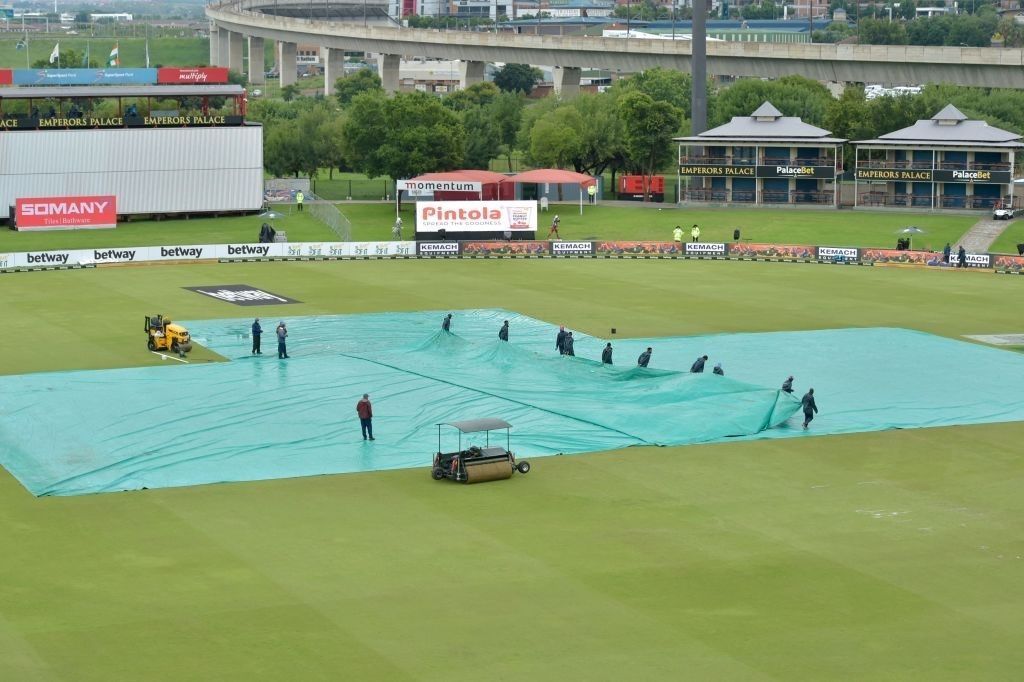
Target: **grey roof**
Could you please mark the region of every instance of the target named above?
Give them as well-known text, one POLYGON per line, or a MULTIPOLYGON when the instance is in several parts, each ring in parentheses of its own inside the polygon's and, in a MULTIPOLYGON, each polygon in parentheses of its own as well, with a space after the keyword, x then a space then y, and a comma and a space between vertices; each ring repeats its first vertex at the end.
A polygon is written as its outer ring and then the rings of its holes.
POLYGON ((910 144, 937 143, 942 145, 993 146, 1015 146, 1022 136, 1016 133, 989 126, 985 121, 970 120, 953 105, 947 105, 931 119, 920 120, 908 127, 882 135, 874 140, 857 141, 857 144, 879 144, 906 143, 910 144))
POLYGON ((230 84, 219 85, 107 85, 85 86, 28 86, 0 88, 0 99, 15 99, 113 97, 149 97, 170 98, 200 96, 241 96, 244 90, 242 86, 230 84))
POLYGON ((674 138, 678 141, 702 141, 726 138, 733 140, 770 138, 789 141, 841 142, 846 141, 830 137, 831 132, 803 122, 799 117, 785 117, 771 103, 766 101, 751 116, 741 117, 733 117, 730 122, 694 136, 686 138, 674 138))
POLYGON ((783 117, 783 114, 769 102, 767 100, 751 114, 751 117, 757 118, 758 117, 772 117, 776 118, 783 117))
POLYGON ((479 419, 443 423, 446 425, 454 427, 463 433, 470 433, 501 429, 511 428, 511 424, 503 420, 495 418, 481 418, 479 419))

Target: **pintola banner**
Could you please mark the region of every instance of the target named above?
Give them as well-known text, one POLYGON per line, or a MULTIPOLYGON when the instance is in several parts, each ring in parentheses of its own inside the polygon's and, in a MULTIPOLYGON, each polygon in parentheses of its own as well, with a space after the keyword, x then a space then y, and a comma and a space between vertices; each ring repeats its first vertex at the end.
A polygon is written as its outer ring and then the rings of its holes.
POLYGON ((19 198, 16 201, 16 212, 15 221, 17 230, 48 230, 117 227, 116 196, 76 196, 70 197, 19 198))
POLYGON ((462 201, 453 202, 419 202, 416 206, 417 221, 416 226, 417 232, 426 233, 435 233, 444 229, 447 233, 465 232, 537 231, 537 201, 486 201, 482 202, 462 201))

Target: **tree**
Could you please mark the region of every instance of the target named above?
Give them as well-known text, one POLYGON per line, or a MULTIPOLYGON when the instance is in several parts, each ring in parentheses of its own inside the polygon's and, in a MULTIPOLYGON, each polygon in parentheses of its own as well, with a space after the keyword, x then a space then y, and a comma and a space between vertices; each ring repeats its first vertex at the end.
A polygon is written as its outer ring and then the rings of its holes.
POLYGON ((494 123, 494 136, 499 145, 499 153, 503 153, 506 157, 509 173, 512 169, 512 156, 515 146, 516 138, 521 122, 523 107, 523 100, 521 95, 516 93, 501 93, 486 107, 487 114, 494 123))
POLYGON ((622 164, 625 157, 624 138, 624 126, 619 114, 616 98, 609 93, 583 94, 568 103, 577 110, 583 122, 576 156, 573 161, 575 169, 579 172, 594 175, 601 175, 610 168, 614 171, 622 164))
POLYGON ((80 52, 73 49, 59 49, 59 59, 51 64, 48 57, 32 62, 31 68, 36 69, 53 69, 58 68, 58 63, 60 69, 83 68, 97 68, 98 64, 91 56, 86 63, 84 52, 80 52))
POLYGON ((354 169, 366 173, 370 178, 386 175, 396 179, 412 177, 426 172, 456 169, 464 160, 465 130, 457 115, 445 107, 434 97, 425 93, 400 93, 389 99, 381 93, 370 92, 357 95, 351 102, 343 128, 344 134, 343 153, 354 169))
POLYGON ((649 95, 654 101, 667 102, 681 110, 686 118, 690 118, 691 102, 691 77, 689 73, 657 67, 640 72, 618 81, 612 86, 612 91, 616 96, 628 92, 638 91, 649 95))
POLYGON ((488 105, 501 94, 501 90, 493 83, 485 81, 468 86, 468 87, 447 95, 442 101, 446 106, 456 111, 464 111, 473 107, 488 105))
POLYGON ((582 130, 584 126, 583 119, 575 108, 563 104, 546 116, 537 120, 531 132, 528 159, 537 166, 563 168, 571 163, 574 158, 578 157, 582 130))
POLYGON ((300 93, 299 87, 295 84, 290 84, 281 88, 282 99, 286 102, 290 102, 296 98, 300 93))
POLYGON ((368 69, 360 69, 354 73, 340 78, 335 81, 335 96, 342 107, 348 106, 356 95, 366 92, 376 91, 383 92, 381 79, 377 74, 368 69))
POLYGON ((506 64, 495 73, 494 82, 503 92, 521 92, 527 96, 531 93, 535 85, 543 77, 539 69, 523 64, 506 64))
POLYGON ((462 120, 466 133, 466 144, 464 164, 467 168, 488 169, 490 161, 500 153, 501 145, 498 139, 495 123, 490 116, 486 108, 482 106, 475 106, 462 112, 462 120))
POLYGON ((908 42, 907 32, 902 23, 885 21, 873 18, 864 18, 859 21, 858 30, 859 42, 863 44, 890 45, 902 45, 908 42))
MULTIPOLYGON (((666 102, 657 102, 648 95, 640 92, 629 93, 619 100, 619 109, 624 128, 624 144, 631 166, 647 177, 651 176, 671 159, 673 151, 671 140, 672 134, 678 131, 682 112, 676 107, 666 102)), ((645 181, 645 200, 649 200, 649 186, 645 181)))
POLYGON ((823 125, 827 108, 833 99, 827 88, 815 81, 799 76, 787 76, 774 81, 763 81, 755 79, 745 79, 736 83, 716 96, 712 110, 713 115, 708 117, 712 126, 724 124, 735 116, 748 116, 765 101, 769 101, 785 115, 792 116, 800 116, 804 122, 819 126, 823 125))

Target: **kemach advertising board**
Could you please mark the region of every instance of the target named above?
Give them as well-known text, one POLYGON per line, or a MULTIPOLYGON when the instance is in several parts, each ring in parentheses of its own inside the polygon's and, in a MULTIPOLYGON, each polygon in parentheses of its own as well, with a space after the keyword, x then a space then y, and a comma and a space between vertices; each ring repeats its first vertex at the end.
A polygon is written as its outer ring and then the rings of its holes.
POLYGON ((101 196, 48 197, 38 198, 16 198, 15 226, 18 231, 106 228, 117 227, 116 196, 101 196))
POLYGON ((447 233, 471 233, 492 232, 496 233, 537 231, 537 201, 453 201, 451 202, 419 202, 416 206, 416 230, 420 233, 437 233, 443 230, 447 233))

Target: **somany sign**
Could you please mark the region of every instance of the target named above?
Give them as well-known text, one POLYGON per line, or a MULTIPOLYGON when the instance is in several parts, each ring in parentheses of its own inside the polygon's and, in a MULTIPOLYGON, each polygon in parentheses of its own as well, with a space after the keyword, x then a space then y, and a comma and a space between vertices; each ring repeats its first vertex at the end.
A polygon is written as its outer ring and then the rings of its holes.
POLYGON ((106 228, 117 227, 116 196, 76 196, 72 197, 16 198, 16 209, 15 222, 17 230, 72 229, 89 228, 106 228))
POLYGON ((451 202, 419 202, 416 206, 416 229, 418 233, 436 233, 444 229, 447 233, 465 232, 488 232, 537 231, 537 203, 533 201, 453 201, 451 202))

